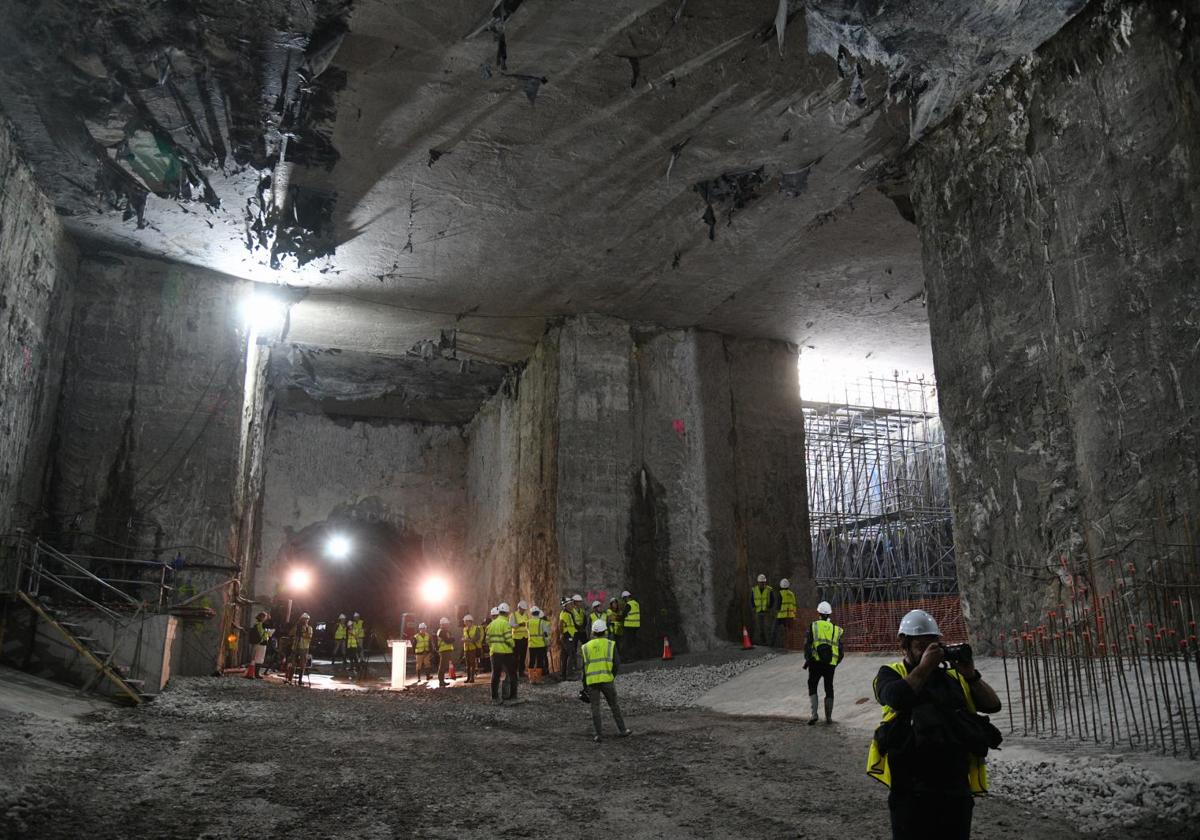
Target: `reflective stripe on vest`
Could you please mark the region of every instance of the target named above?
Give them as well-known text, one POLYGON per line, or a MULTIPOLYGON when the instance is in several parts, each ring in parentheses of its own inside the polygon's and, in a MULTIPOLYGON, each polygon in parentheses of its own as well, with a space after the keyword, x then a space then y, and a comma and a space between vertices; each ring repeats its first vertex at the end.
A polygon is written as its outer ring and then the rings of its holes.
POLYGON ((585 685, 614 682, 614 654, 616 647, 614 640, 598 637, 582 645, 582 653, 585 685))
POLYGON ((797 605, 795 593, 789 589, 780 589, 780 608, 777 615, 777 619, 794 619, 797 615, 797 605))
POLYGON ((816 647, 821 644, 830 644, 832 651, 832 656, 829 664, 836 665, 840 660, 839 643, 844 633, 844 629, 827 620, 816 620, 811 626, 810 632, 812 637, 814 652, 816 647))
POLYGON ((441 630, 438 630, 437 647, 439 653, 446 652, 452 652, 454 648, 453 641, 451 640, 447 641, 447 637, 443 636, 441 630))
POLYGON ((627 607, 627 611, 623 621, 624 626, 631 629, 635 629, 640 628, 640 603, 636 600, 631 598, 626 601, 627 607))
POLYGON ((590 627, 584 624, 588 616, 581 606, 580 608, 572 608, 570 611, 573 622, 577 632, 586 632, 590 627))
POLYGON ((515 624, 510 624, 512 627, 512 636, 514 640, 529 639, 529 632, 528 627, 529 617, 517 612, 514 616, 515 624))
POLYGON ((357 649, 359 646, 359 639, 355 636, 352 633, 347 640, 347 647, 350 649, 357 649))
POLYGON ((414 637, 414 653, 419 654, 429 652, 430 648, 430 638, 427 633, 417 633, 414 637))
POLYGON ((769 586, 763 587, 755 586, 752 591, 754 602, 754 608, 757 613, 763 613, 769 610, 771 595, 773 588, 769 586))
POLYGON ((547 622, 543 619, 536 617, 531 617, 528 622, 529 644, 529 648, 542 648, 546 647, 546 639, 543 633, 543 629, 547 622))
POLYGON ((605 619, 608 626, 609 633, 613 635, 621 635, 623 631, 623 624, 622 619, 619 613, 611 609, 606 611, 605 619))
MULTIPOLYGON (((866 774, 891 788, 891 775, 887 754, 880 751, 878 743, 872 739, 868 756, 866 774)), ((968 784, 973 795, 985 795, 988 790, 988 774, 986 760, 968 753, 968 784)), ((977 711, 966 680, 955 669, 950 669, 946 672, 958 681, 963 691, 968 710, 972 715, 977 711)), ((881 724, 892 720, 899 714, 891 706, 883 705, 881 724)), ((886 665, 903 678, 908 674, 907 667, 902 660, 886 665)))
POLYGON ((577 631, 577 626, 572 615, 569 611, 564 610, 560 612, 559 619, 560 631, 565 634, 570 635, 574 635, 577 631))
POLYGON ((499 616, 488 625, 486 633, 489 648, 492 654, 505 654, 514 652, 512 629, 508 622, 508 618, 504 616, 499 616))
POLYGON ((463 628, 463 647, 464 651, 477 651, 481 646, 482 632, 482 628, 476 625, 473 625, 463 628))
POLYGON ((365 635, 364 624, 363 620, 360 619, 353 622, 351 633, 361 641, 365 635))
POLYGON ((345 640, 347 637, 346 626, 343 624, 338 624, 334 632, 334 640, 345 640))

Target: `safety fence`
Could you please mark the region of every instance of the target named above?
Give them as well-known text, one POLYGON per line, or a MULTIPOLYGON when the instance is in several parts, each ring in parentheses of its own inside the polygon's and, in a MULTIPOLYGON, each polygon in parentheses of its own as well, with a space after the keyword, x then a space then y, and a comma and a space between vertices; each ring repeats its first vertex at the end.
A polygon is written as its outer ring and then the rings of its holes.
MULTIPOLYGON (((846 604, 833 604, 833 621, 844 629, 844 649, 848 652, 895 652, 898 648, 898 628, 901 617, 910 610, 922 609, 934 616, 946 642, 951 643, 968 641, 959 596, 955 596, 846 604)), ((786 646, 793 650, 803 650, 809 621, 799 621, 787 633, 786 646)))

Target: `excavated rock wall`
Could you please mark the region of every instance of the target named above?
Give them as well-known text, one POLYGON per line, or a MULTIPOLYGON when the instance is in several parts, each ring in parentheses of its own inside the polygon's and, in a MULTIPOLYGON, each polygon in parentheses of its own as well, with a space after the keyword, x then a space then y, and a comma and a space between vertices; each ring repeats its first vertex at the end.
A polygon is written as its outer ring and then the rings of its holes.
POLYGON ((551 329, 515 388, 494 398, 471 425, 470 511, 468 545, 484 571, 491 597, 531 597, 552 610, 563 593, 613 597, 628 587, 642 604, 644 637, 669 634, 675 647, 708 648, 721 638, 736 637, 746 616, 750 575, 760 571, 795 581, 802 600, 811 598, 811 562, 806 509, 802 425, 794 348, 781 342, 729 338, 711 332, 638 327, 618 319, 592 315, 570 319, 551 329))
POLYGON ((376 625, 398 630, 401 611, 419 609, 416 588, 426 573, 438 571, 457 582, 463 578, 465 563, 467 446, 462 427, 376 419, 358 420, 284 411, 276 412, 267 435, 261 557, 254 571, 253 593, 257 600, 268 602, 292 562, 305 563, 316 571, 318 599, 301 602, 305 609, 320 602, 326 609, 315 618, 328 621, 339 612, 359 611, 376 625), (353 545, 350 558, 340 563, 320 553, 328 532, 348 535, 353 545), (364 600, 351 603, 337 596, 340 591, 364 600), (364 578, 376 583, 368 593, 359 585, 364 578))
POLYGON ((71 294, 78 258, 51 205, 35 183, 32 173, 19 155, 8 122, 0 114, 0 320, 5 338, 0 348, 0 534, 17 527, 33 528, 43 521, 39 509, 69 323, 71 294))
MULTIPOLYGON (((175 574, 175 602, 189 593, 199 594, 233 574, 229 556, 234 526, 246 337, 237 305, 248 284, 194 268, 129 257, 87 256, 81 264, 61 397, 48 498, 54 519, 53 540, 66 550, 111 556, 126 556, 154 549, 165 560, 178 556, 184 568, 175 574)), ((218 620, 184 624, 181 673, 206 674, 214 668, 226 587, 201 599, 218 612, 218 620)))
POLYGON ((945 127, 928 138, 914 161, 914 201, 922 236, 934 357, 948 448, 958 562, 964 609, 976 638, 987 642, 1069 596, 1072 584, 1086 592, 1102 585, 1108 557, 1142 558, 1154 552, 1153 541, 1186 542, 1188 520, 1194 529, 1199 506, 1200 286, 1196 281, 1200 242, 1200 56, 1195 33, 1200 3, 1097 2, 1033 56, 961 107, 945 127))

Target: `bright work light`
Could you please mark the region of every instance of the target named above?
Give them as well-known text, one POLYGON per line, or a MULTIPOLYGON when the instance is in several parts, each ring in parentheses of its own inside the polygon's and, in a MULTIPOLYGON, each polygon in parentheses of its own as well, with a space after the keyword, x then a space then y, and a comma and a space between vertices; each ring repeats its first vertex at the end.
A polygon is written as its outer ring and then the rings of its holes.
POLYGON ((444 604, 450 593, 449 584, 441 577, 434 576, 427 579, 421 585, 420 592, 422 599, 427 603, 432 605, 444 604))
POLYGON ((277 331, 282 327, 286 310, 286 304, 274 296, 258 291, 254 291, 242 299, 240 306, 241 315, 245 324, 253 328, 260 333, 268 333, 277 331))
POLYGON ((298 567, 292 569, 289 573, 287 580, 289 589, 295 593, 301 593, 307 591, 312 583, 312 572, 306 568, 298 567))
POLYGON ((336 560, 343 560, 347 558, 351 552, 352 544, 349 538, 341 534, 335 534, 330 537, 326 544, 326 551, 329 556, 336 560))

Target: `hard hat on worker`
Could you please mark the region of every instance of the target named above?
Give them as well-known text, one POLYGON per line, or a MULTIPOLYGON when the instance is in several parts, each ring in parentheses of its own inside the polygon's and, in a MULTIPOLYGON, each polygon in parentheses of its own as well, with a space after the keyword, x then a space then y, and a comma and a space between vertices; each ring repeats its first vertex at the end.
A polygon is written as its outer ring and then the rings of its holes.
POLYGON ((531 610, 531 614, 535 616, 542 616, 542 611, 540 607, 535 605, 531 610))
POLYGON ((440 624, 450 625, 450 621, 448 617, 441 617, 439 621, 439 625, 440 624))
POLYGON ((601 602, 598 600, 593 600, 591 603, 591 607, 595 608, 596 607, 601 606, 601 602))
POLYGON ((517 604, 518 609, 528 609, 528 602, 524 600, 519 600, 517 604))
POLYGON ((767 583, 767 578, 765 574, 759 574, 757 577, 757 583, 767 583))
POLYGON ((596 619, 592 625, 592 632, 596 634, 605 633, 607 630, 607 623, 602 619, 596 619))
POLYGON ((421 630, 427 629, 427 625, 424 621, 418 624, 418 629, 421 630))
POLYGON ((467 614, 463 616, 463 621, 466 622, 473 622, 474 620, 472 615, 471 614, 467 614))
POLYGON ((498 613, 507 613, 511 610, 507 602, 502 602, 497 605, 497 609, 498 613))
POLYGON ((489 612, 490 617, 496 617, 499 615, 499 611, 497 607, 492 607, 489 612))
POLYGON ((301 614, 300 619, 305 620, 310 619, 310 615, 306 612, 301 614))
POLYGON ((356 612, 354 612, 353 615, 354 618, 358 618, 360 617, 360 613, 356 612))
POLYGON ((899 636, 924 636, 928 635, 941 636, 940 630, 935 619, 927 611, 916 609, 905 614, 900 623, 898 632, 899 636))
POLYGON ((821 601, 817 606, 817 610, 819 614, 824 615, 830 615, 832 612, 832 607, 828 601, 821 601))
POLYGON ((340 613, 338 617, 339 620, 343 620, 347 617, 344 613, 340 613))
POLYGON ((571 600, 574 601, 578 602, 582 602, 583 600, 582 596, 580 594, 576 594, 574 595, 573 595, 571 600))
POLYGON ((622 599, 623 598, 627 598, 631 597, 631 592, 627 590, 623 590, 621 594, 622 599))
POLYGON ((790 588, 790 581, 786 578, 781 579, 779 584, 781 588, 785 589, 790 588))

